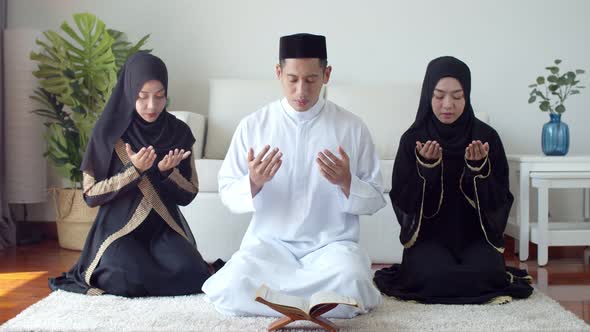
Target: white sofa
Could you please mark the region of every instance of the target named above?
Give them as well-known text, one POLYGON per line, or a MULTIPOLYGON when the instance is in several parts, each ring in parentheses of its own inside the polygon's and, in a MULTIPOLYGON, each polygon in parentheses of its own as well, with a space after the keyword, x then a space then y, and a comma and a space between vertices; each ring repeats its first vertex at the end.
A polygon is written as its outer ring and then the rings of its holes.
MULTIPOLYGON (((197 242, 198 247, 205 260, 210 261, 220 258, 227 260, 238 249, 252 214, 232 214, 222 203, 218 194, 217 174, 230 143, 234 130, 241 119, 269 102, 281 98, 280 82, 273 80, 238 80, 224 79, 210 81, 208 118, 197 113, 183 112, 171 112, 189 124, 197 140, 194 150, 199 181, 199 193, 192 203, 181 209, 189 224, 197 242)), ((324 89, 323 96, 361 117, 369 128, 381 161, 381 169, 384 182, 384 195, 388 204, 383 209, 371 216, 360 216, 361 234, 360 243, 368 252, 373 263, 389 263, 400 262, 403 249, 399 241, 399 225, 395 217, 388 194, 390 189, 393 164, 400 137, 413 121, 417 109, 420 92, 420 86, 418 82, 403 84, 355 85, 331 83, 324 89)), ((487 122, 487 114, 477 113, 478 117, 487 122)))

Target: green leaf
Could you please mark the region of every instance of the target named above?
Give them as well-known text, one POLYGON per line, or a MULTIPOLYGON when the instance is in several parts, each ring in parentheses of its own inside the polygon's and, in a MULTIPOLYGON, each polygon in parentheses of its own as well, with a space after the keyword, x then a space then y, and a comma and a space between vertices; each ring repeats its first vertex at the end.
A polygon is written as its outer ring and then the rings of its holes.
POLYGON ((538 86, 537 84, 532 84, 527 87, 531 88, 534 88, 538 86))
POLYGON ((44 54, 42 54, 31 52, 30 54, 30 58, 31 60, 40 62, 43 64, 59 68, 61 66, 60 62, 59 62, 48 56, 44 54))
MULTIPOLYGON (((150 36, 150 34, 143 36, 134 46, 133 46, 128 50, 129 55, 135 54, 137 52, 141 50, 141 47, 143 47, 150 36)), ((148 50, 142 50, 148 52, 149 52, 153 51, 150 49, 148 50)))
POLYGON ((117 81, 117 72, 130 55, 136 52, 143 46, 149 35, 145 36, 135 45, 126 39, 125 33, 105 28, 105 24, 94 15, 87 13, 73 14, 73 24, 64 21, 57 31, 48 30, 43 33, 44 39, 35 41, 39 50, 30 53, 30 58, 37 63, 37 69, 33 71, 33 75, 38 78, 40 89, 36 89, 32 98, 42 106, 30 111, 46 120, 46 137, 47 147, 46 156, 56 167, 60 173, 74 182, 82 181, 79 168, 84 150, 93 128, 117 81))
POLYGON ((570 94, 575 95, 573 94, 578 94, 581 92, 578 90, 574 90, 576 89, 572 90, 571 89, 570 94))
POLYGON ((538 76, 536 80, 537 84, 541 85, 545 83, 545 78, 542 76, 538 76))
POLYGON ((31 111, 31 112, 40 116, 43 117, 53 120, 59 120, 59 119, 55 114, 53 111, 42 109, 38 109, 31 111))
POLYGON ((558 65, 563 61, 559 59, 555 59, 554 62, 557 66, 558 65))
MULTIPOLYGON (((59 75, 63 72, 61 70, 57 69, 41 69, 34 72, 35 73, 34 75, 39 78, 42 77, 54 77, 59 75)), ((46 68, 49 66, 45 66, 46 68)))
MULTIPOLYGON (((61 26, 60 26, 63 31, 75 41, 80 45, 84 45, 85 41, 73 30, 67 22, 63 22, 61 26)), ((69 48, 74 49, 73 45, 69 48)), ((81 56, 84 54, 80 54, 81 56)))
POLYGON ((38 95, 33 95, 35 96, 30 96, 30 99, 34 100, 44 106, 44 107, 53 109, 52 104, 45 98, 38 95))
POLYGON ((576 75, 574 72, 570 71, 569 71, 564 75, 566 76, 566 80, 567 84, 571 85, 575 84, 573 82, 575 81, 576 75))
POLYGON ((543 111, 549 111, 550 107, 550 103, 547 101, 543 101, 539 104, 539 108, 543 111))
POLYGON ((566 109, 564 105, 562 104, 559 105, 555 108, 556 112, 561 113, 565 112, 566 109))
POLYGON ((553 74, 558 74, 559 70, 559 68, 554 66, 550 67, 546 67, 546 69, 550 71, 553 74))
POLYGON ((554 92, 559 89, 559 85, 555 84, 551 84, 552 85, 549 85, 548 89, 550 90, 548 91, 554 92))
POLYGON ((577 69, 576 71, 575 69, 576 74, 584 74, 585 72, 585 71, 581 69, 577 69))
POLYGON ((528 102, 529 104, 535 102, 536 100, 536 96, 531 96, 528 100, 528 102))
POLYGON ((557 82, 558 81, 558 77, 554 75, 551 75, 547 77, 547 81, 553 83, 557 82))

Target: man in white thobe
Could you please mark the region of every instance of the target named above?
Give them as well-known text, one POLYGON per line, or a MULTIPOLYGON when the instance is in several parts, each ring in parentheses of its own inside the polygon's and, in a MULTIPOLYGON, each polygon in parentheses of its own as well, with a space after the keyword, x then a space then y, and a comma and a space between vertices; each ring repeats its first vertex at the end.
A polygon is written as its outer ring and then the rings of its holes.
POLYGON ((249 315, 282 316, 277 312, 254 300, 256 289, 262 284, 286 294, 308 298, 317 291, 331 291, 357 299, 362 305, 361 309, 342 305, 325 314, 326 317, 347 318, 366 312, 380 303, 381 295, 372 282, 371 263, 367 254, 359 245, 359 215, 375 213, 385 206, 379 162, 369 131, 360 118, 331 102, 320 97, 322 86, 329 81, 331 67, 327 65, 325 37, 308 34, 297 34, 282 37, 280 43, 280 62, 276 67, 277 76, 282 84, 284 97, 266 106, 243 119, 238 126, 218 176, 220 196, 224 204, 234 213, 253 212, 253 217, 239 249, 222 269, 208 279, 202 288, 207 298, 219 312, 230 315, 249 315))

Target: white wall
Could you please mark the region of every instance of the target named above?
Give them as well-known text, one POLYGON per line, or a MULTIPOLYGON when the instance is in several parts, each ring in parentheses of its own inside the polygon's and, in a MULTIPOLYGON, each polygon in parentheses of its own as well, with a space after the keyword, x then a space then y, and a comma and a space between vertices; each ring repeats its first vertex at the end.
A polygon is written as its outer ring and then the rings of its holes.
MULTIPOLYGON (((8 27, 32 27, 42 29, 57 29, 63 20, 71 21, 71 14, 86 11, 96 14, 110 27, 124 31, 134 40, 147 33, 152 33, 148 46, 167 63, 170 77, 170 93, 173 99, 172 109, 207 113, 207 79, 212 78, 272 78, 277 57, 278 39, 282 35, 300 32, 320 33, 327 36, 329 61, 334 68, 332 80, 348 82, 421 81, 428 61, 440 55, 454 55, 464 60, 472 70, 472 98, 476 109, 489 112, 494 126, 501 135, 508 153, 540 153, 540 130, 549 117, 528 103, 528 85, 557 57, 563 58, 563 69, 581 68, 590 69, 590 46, 587 39, 590 28, 590 1, 485 1, 463 0, 433 1, 279 1, 275 0, 245 1, 218 0, 212 1, 83 0, 8 0, 8 27)), ((571 126, 571 154, 589 154, 590 88, 569 100, 563 120, 571 126)), ((590 86, 587 75, 584 84, 590 86)), ((576 201, 582 194, 575 194, 576 201)))

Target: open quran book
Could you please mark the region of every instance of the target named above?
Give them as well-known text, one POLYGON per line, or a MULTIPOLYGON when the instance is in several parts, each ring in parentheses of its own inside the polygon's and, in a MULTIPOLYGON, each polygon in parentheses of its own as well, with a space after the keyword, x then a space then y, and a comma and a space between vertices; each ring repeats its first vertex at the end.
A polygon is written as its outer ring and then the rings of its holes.
POLYGON ((269 331, 274 331, 296 320, 309 320, 320 325, 330 331, 336 331, 337 329, 331 322, 319 316, 333 309, 340 304, 353 306, 362 309, 362 305, 358 301, 351 297, 345 296, 332 292, 322 291, 314 293, 309 299, 283 294, 272 290, 265 285, 261 285, 256 292, 255 300, 287 316, 272 323, 269 327, 269 331))

